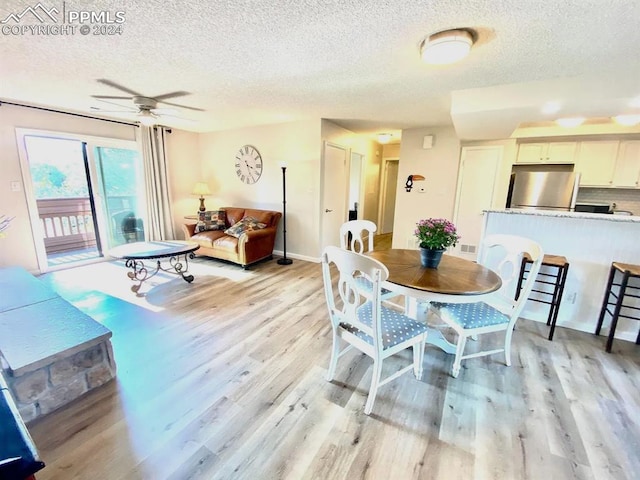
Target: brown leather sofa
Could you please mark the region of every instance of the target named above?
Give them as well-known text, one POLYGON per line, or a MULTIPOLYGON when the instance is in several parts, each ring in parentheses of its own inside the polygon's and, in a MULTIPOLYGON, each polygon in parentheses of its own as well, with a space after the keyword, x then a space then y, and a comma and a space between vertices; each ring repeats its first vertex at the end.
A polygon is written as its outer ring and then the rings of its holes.
POLYGON ((209 230, 195 233, 196 222, 182 225, 186 240, 198 243, 201 247, 194 253, 202 255, 229 261, 239 264, 244 268, 251 264, 267 258, 271 258, 273 252, 278 223, 282 215, 280 212, 236 207, 222 207, 218 210, 226 210, 226 216, 225 229, 235 224, 246 216, 250 216, 267 225, 264 229, 247 231, 238 238, 225 234, 223 230, 209 230))

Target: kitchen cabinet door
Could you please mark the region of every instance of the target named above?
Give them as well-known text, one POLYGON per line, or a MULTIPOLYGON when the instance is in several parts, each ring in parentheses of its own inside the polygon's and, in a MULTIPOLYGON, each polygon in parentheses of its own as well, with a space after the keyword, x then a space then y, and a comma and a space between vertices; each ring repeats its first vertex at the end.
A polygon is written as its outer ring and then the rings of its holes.
POLYGON ((617 187, 638 187, 640 180, 640 140, 635 141, 621 141, 619 149, 614 174, 613 185, 617 187))
POLYGON ((577 142, 551 142, 547 143, 523 143, 519 145, 518 154, 516 163, 530 164, 533 163, 574 163, 577 146, 577 142))
POLYGON ((519 145, 517 158, 516 159, 516 163, 542 163, 543 159, 546 155, 547 145, 543 143, 524 143, 519 145))
POLYGON ((585 142, 580 142, 578 157, 576 164, 576 171, 581 172, 580 186, 612 186, 619 141, 587 141, 585 142))

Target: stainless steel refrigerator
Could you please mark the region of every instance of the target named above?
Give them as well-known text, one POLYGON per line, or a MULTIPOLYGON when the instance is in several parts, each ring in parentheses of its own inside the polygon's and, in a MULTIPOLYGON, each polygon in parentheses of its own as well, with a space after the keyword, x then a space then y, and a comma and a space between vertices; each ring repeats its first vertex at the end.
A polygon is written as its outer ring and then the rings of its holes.
POLYGON ((561 172, 528 171, 512 173, 507 203, 508 208, 543 210, 574 211, 579 183, 579 174, 574 172, 561 172))

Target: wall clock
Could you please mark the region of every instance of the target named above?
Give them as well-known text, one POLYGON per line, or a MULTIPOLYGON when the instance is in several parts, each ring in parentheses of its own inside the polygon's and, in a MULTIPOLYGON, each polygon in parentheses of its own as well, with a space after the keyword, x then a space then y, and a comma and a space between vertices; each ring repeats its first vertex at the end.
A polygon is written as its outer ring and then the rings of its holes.
POLYGON ((263 168, 263 164, 261 156, 258 150, 254 147, 250 145, 245 145, 238 150, 235 159, 235 163, 236 173, 238 177, 243 183, 250 184, 256 183, 260 178, 263 168))

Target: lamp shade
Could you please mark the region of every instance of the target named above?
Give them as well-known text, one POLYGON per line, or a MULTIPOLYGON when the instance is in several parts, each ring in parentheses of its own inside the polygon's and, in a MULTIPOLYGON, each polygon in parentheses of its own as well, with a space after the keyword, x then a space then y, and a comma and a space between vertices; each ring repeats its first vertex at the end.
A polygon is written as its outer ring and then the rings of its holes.
POLYGON ((195 184, 195 185, 192 192, 193 195, 197 195, 201 196, 208 195, 211 193, 207 184, 203 182, 199 182, 195 184))
POLYGON ((429 64, 441 65, 454 63, 463 59, 469 54, 473 41, 473 36, 469 31, 460 29, 461 30, 449 30, 436 33, 424 40, 421 47, 421 56, 424 61, 429 64))

